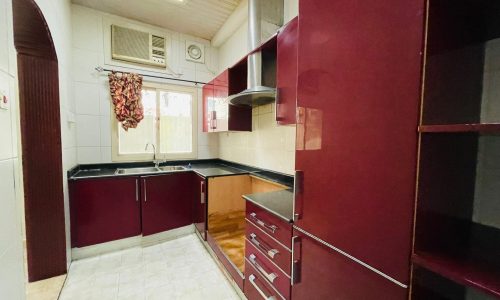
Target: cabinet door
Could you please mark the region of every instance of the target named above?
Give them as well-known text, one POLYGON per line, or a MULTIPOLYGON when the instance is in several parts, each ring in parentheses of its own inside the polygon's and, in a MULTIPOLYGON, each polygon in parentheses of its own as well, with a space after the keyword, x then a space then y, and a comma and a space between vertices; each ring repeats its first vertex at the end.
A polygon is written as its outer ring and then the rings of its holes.
POLYGON ((72 247, 82 247, 111 241, 136 236, 141 234, 140 206, 139 191, 139 178, 127 177, 129 178, 83 179, 69 182, 70 194, 71 231, 72 247))
POLYGON ((277 40, 277 69, 276 73, 277 79, 276 116, 276 121, 281 125, 296 124, 296 109, 297 87, 297 55, 298 47, 297 43, 298 39, 298 16, 291 21, 278 33, 277 40))
POLYGON ((206 182, 205 178, 200 176, 196 175, 193 176, 194 180, 193 188, 195 196, 194 199, 194 223, 197 230, 205 241, 206 239, 206 182))
POLYGON ((203 106, 203 132, 213 132, 213 124, 212 117, 213 113, 214 87, 213 82, 211 81, 203 86, 202 90, 203 106))
POLYGON ((223 132, 229 130, 228 124, 229 120, 229 103, 227 98, 229 94, 228 79, 228 70, 226 70, 223 72, 214 79, 214 100, 215 121, 214 132, 223 132))
POLYGON ((296 238, 294 245, 294 260, 298 262, 294 270, 297 279, 292 286, 292 299, 296 300, 309 299, 313 300, 318 299, 332 299, 347 300, 370 299, 399 300, 407 299, 407 289, 396 284, 379 275, 354 261, 313 239, 294 229, 294 234, 296 238))
POLYGON ((182 172, 180 173, 171 173, 162 175, 145 177, 141 177, 142 191, 142 232, 144 236, 153 234, 189 225, 193 223, 193 195, 192 178, 193 174, 190 172, 182 172))
POLYGON ((300 0, 298 74, 298 110, 296 168, 299 172, 299 192, 296 199, 297 226, 315 235, 405 284, 409 283, 409 266, 415 185, 417 137, 424 17, 424 1, 404 0, 370 1, 361 3, 349 0, 300 0))

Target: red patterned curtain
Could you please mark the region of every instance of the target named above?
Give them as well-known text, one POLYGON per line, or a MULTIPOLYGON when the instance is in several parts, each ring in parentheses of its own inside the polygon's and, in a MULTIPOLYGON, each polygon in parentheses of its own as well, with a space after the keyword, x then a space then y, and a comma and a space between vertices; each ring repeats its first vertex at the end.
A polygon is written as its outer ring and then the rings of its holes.
POLYGON ((136 128, 139 123, 144 117, 144 112, 141 98, 142 80, 142 76, 132 73, 124 73, 114 71, 108 75, 109 79, 110 91, 114 107, 115 114, 117 119, 121 124, 124 130, 128 131, 129 128, 136 128))

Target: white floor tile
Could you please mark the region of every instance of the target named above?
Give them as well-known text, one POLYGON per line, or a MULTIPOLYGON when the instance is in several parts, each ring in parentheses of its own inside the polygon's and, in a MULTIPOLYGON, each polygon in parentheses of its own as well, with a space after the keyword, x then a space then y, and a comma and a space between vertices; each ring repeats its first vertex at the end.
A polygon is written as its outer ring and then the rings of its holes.
POLYGON ((79 260, 72 263, 65 286, 59 299, 64 300, 86 299, 115 300, 128 299, 132 300, 181 299, 198 300, 224 299, 239 299, 237 294, 217 266, 197 237, 194 234, 157 245, 143 248, 138 247, 103 255, 93 258, 79 260))

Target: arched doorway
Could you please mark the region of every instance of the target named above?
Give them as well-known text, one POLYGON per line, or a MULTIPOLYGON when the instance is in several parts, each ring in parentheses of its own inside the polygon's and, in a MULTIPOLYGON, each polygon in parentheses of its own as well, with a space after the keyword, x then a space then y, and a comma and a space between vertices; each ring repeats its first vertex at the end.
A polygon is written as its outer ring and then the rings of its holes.
POLYGON ((49 28, 41 11, 33 0, 13 0, 14 42, 17 53, 22 151, 27 251, 28 263, 28 277, 30 282, 48 278, 66 273, 66 251, 62 162, 58 64, 57 56, 49 28))

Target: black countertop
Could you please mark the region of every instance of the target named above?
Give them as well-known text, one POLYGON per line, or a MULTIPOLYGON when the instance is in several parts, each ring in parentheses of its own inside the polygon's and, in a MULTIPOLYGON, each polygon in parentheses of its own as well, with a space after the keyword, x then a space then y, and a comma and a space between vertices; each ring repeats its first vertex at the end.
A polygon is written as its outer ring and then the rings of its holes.
MULTIPOLYGON (((259 177, 291 187, 293 186, 294 177, 289 175, 226 161, 218 159, 210 159, 206 160, 172 161, 160 164, 160 166, 184 166, 186 170, 174 172, 181 172, 192 171, 205 178, 226 176, 247 174, 259 177)), ((150 162, 136 162, 134 163, 115 163, 99 164, 79 165, 68 171, 68 180, 76 180, 94 178, 133 176, 145 176, 154 174, 161 175, 162 173, 155 172, 153 173, 129 174, 125 175, 115 173, 118 168, 127 168, 150 167, 154 165, 150 162)))
POLYGON ((273 214, 277 216, 285 221, 289 223, 293 223, 293 192, 290 188, 286 190, 275 191, 269 192, 252 194, 248 195, 243 195, 243 198, 273 214))

